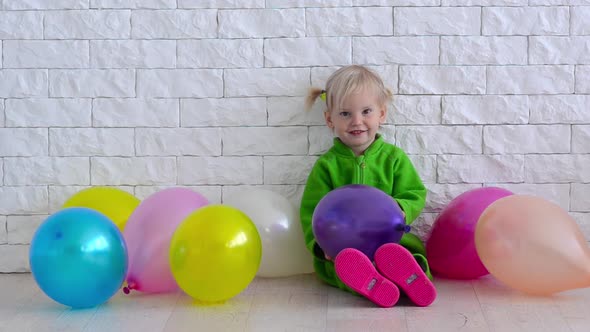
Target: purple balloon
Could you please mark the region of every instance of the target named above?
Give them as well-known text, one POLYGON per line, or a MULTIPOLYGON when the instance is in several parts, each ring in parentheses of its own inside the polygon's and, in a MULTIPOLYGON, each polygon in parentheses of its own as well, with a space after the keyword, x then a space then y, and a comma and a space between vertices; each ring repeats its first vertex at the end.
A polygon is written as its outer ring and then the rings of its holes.
POLYGON ((510 191, 496 187, 484 187, 467 191, 453 199, 443 210, 435 221, 429 238, 426 243, 427 257, 431 271, 438 276, 453 279, 474 279, 489 274, 479 257, 476 250, 474 234, 478 220, 486 208, 498 199, 514 194, 510 191))
POLYGON ((375 252, 380 246, 386 243, 399 243, 403 233, 409 231, 409 226, 405 225, 404 217, 400 208, 393 198, 377 188, 363 185, 348 185, 336 189, 330 192, 320 200, 314 212, 312 220, 312 227, 317 243, 329 257, 334 258, 344 248, 354 248, 363 252, 372 260, 375 252))

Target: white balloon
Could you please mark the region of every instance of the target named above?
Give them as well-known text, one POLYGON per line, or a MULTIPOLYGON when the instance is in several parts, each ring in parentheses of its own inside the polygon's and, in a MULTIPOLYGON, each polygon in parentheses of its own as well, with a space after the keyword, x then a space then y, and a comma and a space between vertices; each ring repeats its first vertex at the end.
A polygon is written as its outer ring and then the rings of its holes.
POLYGON ((264 277, 279 277, 309 273, 313 272, 312 256, 306 249, 302 230, 299 220, 299 213, 295 206, 281 195, 268 190, 258 189, 248 189, 233 194, 223 199, 223 203, 234 207, 245 213, 256 226, 262 241, 262 257, 257 276, 264 277))

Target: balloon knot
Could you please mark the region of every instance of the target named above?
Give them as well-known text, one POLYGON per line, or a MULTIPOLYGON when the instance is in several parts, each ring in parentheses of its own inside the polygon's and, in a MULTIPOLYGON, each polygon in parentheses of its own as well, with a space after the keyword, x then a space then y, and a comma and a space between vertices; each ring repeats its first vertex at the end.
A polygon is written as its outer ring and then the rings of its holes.
POLYGON ((408 233, 411 231, 411 227, 408 225, 403 225, 401 224, 396 226, 396 230, 401 232, 408 233))
POLYGON ((127 286, 123 287, 123 291, 125 294, 129 294, 131 290, 135 289, 136 287, 136 286, 135 282, 131 281, 132 282, 127 282, 127 286))

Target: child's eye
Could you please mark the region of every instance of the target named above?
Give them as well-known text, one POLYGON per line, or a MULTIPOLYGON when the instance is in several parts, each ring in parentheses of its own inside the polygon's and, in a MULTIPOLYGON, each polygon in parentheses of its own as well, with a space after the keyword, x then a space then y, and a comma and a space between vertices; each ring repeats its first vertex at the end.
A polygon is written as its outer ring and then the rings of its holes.
POLYGON ((372 112, 372 109, 368 108, 363 110, 363 115, 366 115, 372 112))
POLYGON ((348 117, 350 114, 350 112, 342 111, 344 112, 340 112, 339 115, 343 117, 348 117))

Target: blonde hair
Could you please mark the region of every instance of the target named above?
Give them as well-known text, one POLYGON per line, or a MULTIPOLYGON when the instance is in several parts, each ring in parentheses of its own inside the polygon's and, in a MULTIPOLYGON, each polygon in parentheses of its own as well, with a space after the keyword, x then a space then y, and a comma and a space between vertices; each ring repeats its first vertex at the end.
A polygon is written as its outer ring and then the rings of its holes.
POLYGON ((334 106, 339 109, 344 99, 350 94, 363 89, 371 89, 376 93, 379 101, 382 105, 386 105, 392 98, 392 93, 384 84, 379 75, 364 66, 358 65, 351 65, 339 69, 332 74, 327 81, 325 90, 313 87, 310 90, 306 99, 305 109, 310 110, 318 97, 325 93, 325 98, 327 105, 327 111, 333 110, 334 106))

